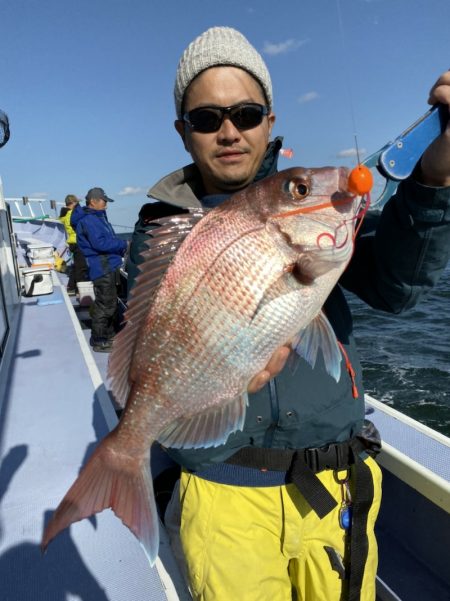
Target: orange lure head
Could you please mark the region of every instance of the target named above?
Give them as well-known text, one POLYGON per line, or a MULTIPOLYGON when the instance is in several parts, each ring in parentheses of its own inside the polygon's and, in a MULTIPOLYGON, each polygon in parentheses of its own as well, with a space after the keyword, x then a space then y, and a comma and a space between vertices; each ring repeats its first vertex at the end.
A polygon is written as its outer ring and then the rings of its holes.
POLYGON ((350 172, 348 182, 348 187, 351 192, 357 195, 361 196, 367 194, 372 190, 373 184, 373 177, 370 169, 363 165, 359 164, 350 172))

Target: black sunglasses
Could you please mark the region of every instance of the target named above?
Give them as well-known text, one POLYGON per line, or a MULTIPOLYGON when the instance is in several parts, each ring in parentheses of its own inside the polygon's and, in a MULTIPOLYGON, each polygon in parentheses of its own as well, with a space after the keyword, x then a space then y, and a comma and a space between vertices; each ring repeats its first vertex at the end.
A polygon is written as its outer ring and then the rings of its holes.
POLYGON ((183 115, 183 121, 188 124, 193 131, 204 133, 212 133, 219 130, 223 122, 225 115, 228 115, 231 121, 236 128, 240 130, 251 129, 260 125, 264 117, 269 112, 266 106, 256 103, 243 103, 227 107, 219 107, 209 106, 196 108, 188 112, 183 115))

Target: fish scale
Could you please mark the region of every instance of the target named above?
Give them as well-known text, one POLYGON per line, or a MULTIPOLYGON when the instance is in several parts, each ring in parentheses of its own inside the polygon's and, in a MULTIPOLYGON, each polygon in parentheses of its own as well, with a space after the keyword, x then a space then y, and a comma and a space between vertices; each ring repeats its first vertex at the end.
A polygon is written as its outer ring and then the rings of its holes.
POLYGON ((295 340, 296 351, 314 366, 318 350, 322 349, 326 369, 337 381, 340 376, 341 357, 335 335, 321 308, 352 254, 354 227, 360 200, 347 190, 348 171, 342 167, 305 168, 297 167, 275 174, 234 195, 202 217, 200 212, 157 220, 131 297, 126 315, 127 323, 115 339, 110 359, 109 374, 116 401, 126 406, 119 424, 99 445, 56 510, 44 533, 42 549, 66 526, 110 506, 141 542, 151 564, 155 561, 158 550, 158 522, 150 471, 150 447, 154 440, 176 448, 196 448, 223 444, 231 432, 243 428, 247 403, 246 389, 250 380, 263 369, 276 349, 295 340))
MULTIPOLYGON (((256 261, 252 261, 254 286, 250 289, 242 285, 244 281, 243 277, 248 271, 249 266, 242 262, 240 257, 230 257, 235 247, 229 246, 227 252, 221 254, 220 260, 215 262, 215 268, 208 278, 203 278, 202 284, 196 283, 196 293, 187 301, 182 302, 180 323, 186 324, 182 331, 187 340, 193 340, 190 328, 202 332, 203 353, 198 353, 198 345, 188 344, 180 345, 175 337, 173 348, 181 350, 182 354, 175 357, 181 366, 186 365, 186 369, 180 368, 181 372, 191 376, 181 382, 179 378, 173 383, 169 379, 167 386, 175 399, 177 395, 177 385, 182 387, 186 393, 180 401, 184 403, 194 392, 189 388, 189 382, 194 382, 197 388, 198 371, 203 375, 203 382, 214 382, 217 378, 216 372, 223 373, 222 365, 230 354, 230 348, 237 343, 234 336, 224 339, 223 334, 225 322, 227 331, 238 333, 248 325, 260 300, 263 281, 267 286, 267 265, 271 262, 264 260, 258 277, 258 268, 256 261), (195 373, 192 369, 194 363, 190 355, 195 355, 195 373), (230 265, 238 265, 237 269, 230 270, 230 265), (211 304, 216 308, 212 313, 210 308, 211 304), (228 300, 226 294, 227 290, 231 291, 228 300), (222 283, 227 282, 225 291, 222 283), (254 292, 260 292, 256 298, 254 292)), ((191 290, 193 286, 184 282, 186 275, 178 286, 191 290)), ((213 392, 211 385, 206 388, 202 387, 205 394, 210 396, 213 392)), ((266 253, 254 251, 256 255, 263 257, 267 256, 267 248, 266 253)), ((248 240, 255 250, 257 240, 248 240)), ((150 353, 156 352, 151 348, 146 347, 145 352, 150 353)), ((138 356, 143 356, 142 349, 137 349, 138 356)), ((181 273, 185 274, 190 272, 182 268, 181 273)), ((209 254, 215 255, 213 246, 209 254)), ((284 265, 279 260, 279 269, 284 265)), ((218 383, 223 389, 223 382, 218 383)), ((186 255, 191 251, 186 249, 186 255)), ((173 305, 171 310, 177 310, 173 305)))
MULTIPOLYGON (((184 380, 183 385, 184 389, 183 402, 195 394, 198 401, 202 402, 201 396, 206 397, 204 403, 212 395, 220 400, 225 393, 223 389, 224 383, 220 376, 224 374, 224 367, 233 367, 236 371, 240 366, 245 367, 244 373, 234 371, 232 379, 227 375, 226 379, 228 383, 226 394, 238 394, 242 386, 242 380, 249 381, 248 368, 242 361, 235 361, 233 350, 238 353, 239 357, 248 352, 251 340, 246 340, 245 333, 259 302, 259 298, 255 298, 245 289, 240 296, 238 289, 231 285, 232 292, 228 298, 224 296, 208 299, 208 294, 204 295, 198 291, 198 302, 194 304, 193 315, 197 314, 197 318, 203 330, 203 352, 199 352, 199 347, 192 345, 187 350, 185 347, 183 357, 179 357, 181 363, 186 366, 186 370, 191 370, 191 377, 188 381, 184 380), (211 302, 215 303, 216 311, 213 315, 207 308, 211 302), (195 362, 197 367, 196 372, 192 372, 192 357, 197 354, 195 362), (198 376, 197 371, 201 374, 202 383, 199 388, 198 376), (224 329, 232 334, 225 338, 223 334, 224 329), (244 347, 244 352, 240 351, 238 342, 244 347), (191 391, 190 382, 195 387, 191 391)), ((234 275, 237 282, 241 279, 239 269, 234 275)), ((267 358, 261 357, 259 363, 263 368, 267 358)))

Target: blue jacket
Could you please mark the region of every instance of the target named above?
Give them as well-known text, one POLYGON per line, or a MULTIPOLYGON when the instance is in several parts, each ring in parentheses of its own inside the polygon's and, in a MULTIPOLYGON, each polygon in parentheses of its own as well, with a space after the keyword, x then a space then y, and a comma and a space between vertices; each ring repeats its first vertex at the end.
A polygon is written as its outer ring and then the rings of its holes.
POLYGON ((117 237, 112 227, 107 218, 106 210, 95 210, 88 207, 82 207, 78 204, 72 212, 71 221, 72 227, 76 230, 77 236, 77 243, 85 258, 88 266, 90 280, 94 280, 117 269, 122 263, 122 258, 127 248, 127 242, 117 237))

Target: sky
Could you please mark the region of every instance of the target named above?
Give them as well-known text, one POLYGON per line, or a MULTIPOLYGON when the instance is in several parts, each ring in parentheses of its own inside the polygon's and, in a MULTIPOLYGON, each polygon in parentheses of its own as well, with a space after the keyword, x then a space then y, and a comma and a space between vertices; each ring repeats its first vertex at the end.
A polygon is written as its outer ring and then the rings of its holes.
POLYGON ((276 122, 272 135, 284 136, 284 147, 294 149, 293 159, 281 158, 278 167, 338 165, 355 166, 355 134, 362 159, 392 140, 427 110, 428 91, 440 74, 450 67, 450 0, 164 0, 0 0, 0 108, 10 116, 11 141, 0 152, 0 172, 5 196, 51 199, 61 202, 69 192, 83 198, 90 187, 101 186, 116 202, 108 206, 109 220, 116 226, 132 227, 150 186, 163 176, 191 161, 173 127, 174 117, 173 87, 178 60, 188 44, 209 27, 221 25, 239 29, 262 55, 272 76, 276 122))

